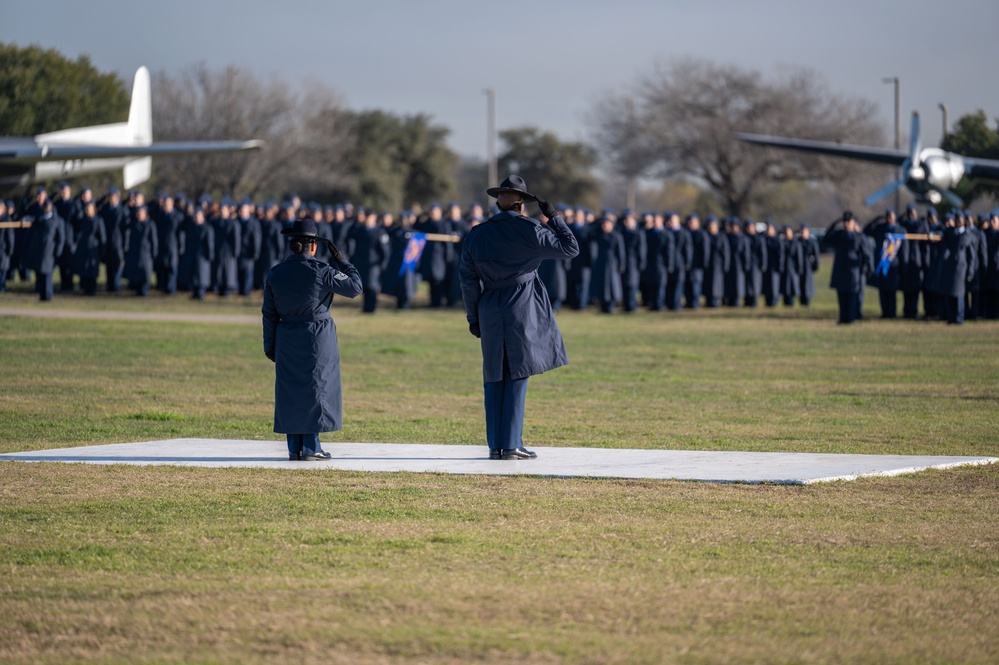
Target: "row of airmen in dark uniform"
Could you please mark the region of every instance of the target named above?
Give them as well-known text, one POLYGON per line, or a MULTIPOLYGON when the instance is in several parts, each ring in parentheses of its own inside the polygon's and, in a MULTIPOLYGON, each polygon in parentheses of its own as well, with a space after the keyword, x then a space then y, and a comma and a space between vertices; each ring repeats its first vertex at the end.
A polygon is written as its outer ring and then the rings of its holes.
MULTIPOLYGON (((123 195, 114 186, 98 201, 86 186, 75 196, 69 183, 64 183, 51 199, 43 188, 17 209, 0 203, 0 219, 33 219, 32 228, 0 231, 0 291, 8 276, 35 271, 41 299, 52 298, 54 271, 59 269, 61 290, 73 291, 75 276, 84 294, 96 294, 100 265, 104 265, 107 291, 121 291, 123 279, 140 296, 154 286, 167 295, 182 290, 201 300, 207 292, 248 295, 262 286, 269 269, 284 259, 287 249, 280 231, 305 217, 315 221, 321 235, 343 250, 360 272, 364 286, 363 311, 375 312, 379 294, 395 297, 399 309, 409 308, 420 280, 428 283, 431 308, 462 306, 458 270, 463 236, 486 219, 482 205, 433 204, 426 210, 375 213, 348 203, 333 206, 305 203, 294 193, 281 202, 201 198, 160 193, 148 204, 140 190, 123 195), (403 268, 413 232, 450 236, 455 242, 428 241, 414 270, 403 268)), ((582 250, 573 260, 546 260, 538 270, 554 308, 636 311, 640 305, 652 311, 745 306, 809 305, 815 293, 815 274, 820 268, 820 243, 807 226, 778 228, 775 222, 717 218, 667 213, 604 210, 598 214, 585 208, 562 205, 558 207, 582 250)), ((911 204, 900 221, 891 210, 859 230, 852 263, 841 257, 830 282, 833 289, 857 294, 855 319, 861 316, 864 285, 877 288, 884 318, 897 317, 895 292, 903 292, 903 317, 918 318, 918 295, 922 294, 926 318, 997 317, 999 283, 999 217, 986 218, 976 227, 968 212, 954 215, 954 236, 967 234, 960 251, 950 251, 944 227, 931 207, 923 219, 911 204), (943 241, 904 241, 885 272, 876 265, 885 236, 899 232, 940 235, 943 241), (959 314, 954 299, 959 289, 964 306, 959 314), (952 279, 962 269, 964 278, 952 279)), ((840 252, 836 243, 843 239, 831 227, 824 237, 826 246, 840 252)), ((325 261, 326 245, 320 242, 319 258, 325 261)))
POLYGON ((836 252, 830 286, 838 291, 841 323, 850 323, 862 316, 864 286, 871 286, 878 290, 881 318, 898 318, 897 293, 903 294, 902 317, 910 319, 919 319, 919 297, 923 298, 923 316, 930 320, 943 320, 953 324, 961 324, 967 319, 999 319, 999 210, 976 217, 969 211, 947 212, 942 222, 935 208, 929 206, 925 218, 920 216, 915 206, 909 204, 901 220, 891 208, 861 228, 849 210, 827 230, 824 240, 836 252), (894 252, 882 252, 893 238, 895 242, 894 252))

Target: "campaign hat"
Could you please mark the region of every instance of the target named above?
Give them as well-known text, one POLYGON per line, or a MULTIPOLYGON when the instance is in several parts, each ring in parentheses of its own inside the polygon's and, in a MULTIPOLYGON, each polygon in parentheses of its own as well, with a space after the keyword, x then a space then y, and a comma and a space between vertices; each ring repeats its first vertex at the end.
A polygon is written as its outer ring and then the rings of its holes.
POLYGON ((516 193, 522 195, 525 200, 532 201, 536 201, 537 197, 529 192, 525 181, 519 175, 510 175, 501 182, 499 186, 487 189, 486 192, 490 197, 496 198, 502 193, 516 193))
POLYGON ((296 220, 290 227, 281 230, 281 234, 296 237, 308 237, 313 238, 318 237, 318 230, 315 222, 310 218, 296 220))

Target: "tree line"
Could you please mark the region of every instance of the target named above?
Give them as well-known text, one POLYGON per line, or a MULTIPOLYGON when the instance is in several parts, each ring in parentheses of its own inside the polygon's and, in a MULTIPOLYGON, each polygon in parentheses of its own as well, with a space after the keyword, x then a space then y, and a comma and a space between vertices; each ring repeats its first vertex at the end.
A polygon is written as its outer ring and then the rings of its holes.
MULTIPOLYGON (((659 62, 620 89, 608 91, 595 101, 587 118, 590 141, 568 141, 534 126, 510 128, 500 132, 499 171, 518 173, 550 199, 596 208, 605 203, 694 209, 728 215, 789 216, 815 214, 816 201, 826 201, 828 210, 859 209, 872 179, 885 178, 884 168, 820 156, 762 150, 731 139, 737 131, 884 146, 885 134, 871 102, 834 93, 814 71, 795 69, 769 76, 741 67, 690 58, 659 62)), ((213 68, 201 63, 177 73, 157 72, 153 80, 153 129, 156 140, 264 139, 267 147, 258 153, 156 159, 151 187, 200 194, 280 197, 291 190, 312 201, 349 201, 375 209, 398 210, 435 201, 480 198, 487 184, 484 160, 458 156, 447 144, 450 130, 425 114, 403 115, 380 109, 350 110, 336 91, 319 83, 296 87, 278 78, 265 79, 238 67, 213 68)), ((129 87, 117 74, 100 72, 85 55, 72 61, 54 50, 0 43, 0 135, 32 135, 70 127, 123 121, 128 114, 129 87)), ((991 128, 984 111, 960 118, 941 146, 971 156, 999 158, 999 121, 991 128)), ((997 187, 969 187, 964 193, 967 203, 979 196, 999 198, 997 187)))

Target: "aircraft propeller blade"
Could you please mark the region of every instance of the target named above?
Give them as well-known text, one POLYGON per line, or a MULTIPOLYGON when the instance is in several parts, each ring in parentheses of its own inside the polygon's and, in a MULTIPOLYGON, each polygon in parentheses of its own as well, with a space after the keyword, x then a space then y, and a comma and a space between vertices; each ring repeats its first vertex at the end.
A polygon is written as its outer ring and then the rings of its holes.
POLYGON ((910 164, 918 164, 921 151, 920 117, 918 112, 913 112, 912 116, 910 134, 910 145, 909 158, 910 164))
POLYGON ((865 199, 865 204, 869 207, 893 193, 898 189, 906 184, 905 180, 899 180, 888 185, 874 193, 865 199))
POLYGON ((963 200, 953 192, 950 190, 931 186, 931 189, 939 193, 943 199, 953 207, 956 208, 963 208, 965 205, 963 200))

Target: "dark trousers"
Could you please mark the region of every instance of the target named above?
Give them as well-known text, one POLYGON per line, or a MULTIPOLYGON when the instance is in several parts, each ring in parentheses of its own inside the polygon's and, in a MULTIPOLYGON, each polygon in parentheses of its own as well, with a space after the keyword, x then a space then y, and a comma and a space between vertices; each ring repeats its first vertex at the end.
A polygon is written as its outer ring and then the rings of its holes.
POLYGON ((39 299, 42 301, 51 301, 53 297, 53 273, 43 273, 35 272, 36 285, 36 289, 39 295, 39 299))
POLYGON ((660 311, 665 308, 666 302, 666 283, 664 279, 661 281, 643 283, 641 287, 642 293, 643 303, 650 311, 660 311))
POLYGON ((363 307, 362 311, 366 313, 372 313, 376 312, 378 291, 377 287, 365 287, 363 290, 363 307))
POLYGON ((600 309, 602 313, 610 314, 613 313, 616 307, 617 303, 616 299, 608 299, 610 300, 600 299, 600 309))
POLYGON ((106 277, 107 281, 106 290, 110 292, 119 292, 121 289, 121 282, 123 270, 123 263, 115 259, 113 259, 106 262, 106 277))
POLYGON ((951 324, 963 324, 965 319, 965 298, 963 295, 959 297, 944 296, 945 314, 947 322, 951 324))
POLYGON ((969 289, 966 296, 966 316, 968 320, 976 320, 983 313, 982 298, 982 290, 977 288, 973 290, 969 289))
POLYGON ((705 299, 705 306, 708 308, 718 308, 720 304, 720 298, 713 296, 707 296, 705 299))
POLYGON ((60 275, 60 280, 61 284, 60 289, 63 292, 71 292, 74 288, 74 276, 70 266, 69 265, 61 266, 59 267, 60 275))
POLYGON ((879 289, 879 298, 881 310, 881 318, 886 319, 893 319, 897 318, 897 298, 895 289, 879 289))
POLYGON ((665 285, 664 302, 667 309, 674 311, 681 308, 685 290, 685 283, 684 274, 681 270, 667 275, 667 280, 665 285))
POLYGON ((149 275, 141 271, 140 270, 137 278, 133 280, 129 280, 129 285, 135 292, 139 296, 148 296, 150 289, 151 280, 149 275))
POLYGON ((859 312, 861 305, 860 296, 860 292, 856 292, 841 290, 837 290, 839 309, 839 323, 847 324, 856 321, 859 317, 859 312))
POLYGON ((449 290, 449 285, 447 281, 437 280, 429 280, 430 298, 430 306, 434 308, 438 308, 442 307, 449 290))
POLYGON ((177 272, 177 268, 173 266, 162 266, 156 270, 157 278, 157 289, 166 294, 174 294, 177 290, 177 283, 178 277, 177 272))
MULTIPOLYGON (((999 319, 999 291, 989 290, 983 290, 983 314, 985 318, 992 320, 999 319)), ((2 284, 0 284, 0 291, 2 291, 2 284)))
POLYGON ((699 309, 701 305, 701 299, 703 284, 702 280, 696 279, 686 280, 685 286, 686 302, 686 307, 690 309, 699 309))
POLYGON ((755 308, 757 305, 757 296, 753 295, 748 295, 744 297, 744 306, 750 308, 755 308))
POLYGON ((410 308, 410 303, 411 299, 409 290, 409 286, 407 283, 408 275, 403 275, 398 278, 396 287, 397 309, 404 310, 410 308))
POLYGON ((637 309, 638 306, 637 301, 637 294, 638 290, 636 286, 626 286, 624 288, 624 297, 623 308, 625 312, 631 312, 637 309))
POLYGON ((784 296, 783 301, 784 305, 789 307, 793 307, 794 305, 794 296, 784 296))
POLYGON ((938 294, 925 288, 923 292, 924 312, 927 319, 938 319, 942 317, 942 308, 941 301, 942 297, 938 294))
POLYGON ((92 296, 96 294, 97 288, 97 277, 81 277, 79 281, 85 295, 92 296))
POLYGON ((504 366, 504 380, 497 382, 484 382, 484 398, 487 442, 490 450, 512 450, 523 446, 522 436, 528 380, 528 378, 514 379, 510 378, 509 369, 504 366))
POLYGON ((249 296, 253 290, 254 276, 254 270, 255 264, 251 261, 240 261, 238 272, 238 293, 242 296, 249 296))
POLYGON ((903 317, 907 319, 918 319, 918 313, 919 291, 908 291, 903 293, 903 317))
POLYGON ((289 456, 296 456, 302 454, 311 455, 322 451, 318 433, 308 433, 306 434, 286 434, 287 440, 289 456))
POLYGON ((7 270, 0 270, 0 293, 5 292, 6 290, 6 285, 8 277, 9 271, 7 270))
POLYGON ((588 269, 585 274, 576 279, 567 278, 567 287, 566 291, 567 295, 566 302, 569 307, 574 310, 582 310, 587 308, 589 304, 590 278, 588 269))
POLYGON ((807 295, 801 295, 800 300, 801 305, 807 308, 810 304, 811 298, 807 295))

